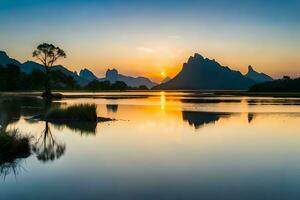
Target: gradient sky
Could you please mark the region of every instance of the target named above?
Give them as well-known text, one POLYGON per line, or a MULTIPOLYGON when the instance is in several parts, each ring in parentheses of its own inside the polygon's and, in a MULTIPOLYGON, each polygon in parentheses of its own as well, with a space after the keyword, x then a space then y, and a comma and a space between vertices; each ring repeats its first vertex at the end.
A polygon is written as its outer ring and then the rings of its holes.
POLYGON ((214 58, 222 64, 245 73, 248 65, 254 66, 258 71, 262 71, 276 77, 287 75, 295 77, 300 75, 300 0, 246 0, 242 1, 218 0, 192 0, 178 1, 164 0, 140 1, 102 0, 0 0, 0 49, 5 50, 9 55, 22 61, 32 60, 31 55, 33 50, 39 43, 48 42, 57 45, 65 50, 68 58, 59 62, 73 71, 86 67, 95 72, 98 76, 102 76, 108 68, 114 67, 124 74, 148 76, 157 81, 162 78, 160 74, 163 70, 168 76, 174 76, 180 69, 189 56, 197 52, 208 58, 214 58))

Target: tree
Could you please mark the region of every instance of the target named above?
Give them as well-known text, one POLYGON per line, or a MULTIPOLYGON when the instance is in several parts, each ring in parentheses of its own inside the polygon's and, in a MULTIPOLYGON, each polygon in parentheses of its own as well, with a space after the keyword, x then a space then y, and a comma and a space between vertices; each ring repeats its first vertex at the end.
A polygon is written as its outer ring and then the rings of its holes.
POLYGON ((39 45, 38 45, 36 50, 34 50, 32 55, 44 65, 46 74, 45 86, 45 90, 43 94, 43 97, 47 98, 51 98, 52 96, 51 92, 50 75, 50 69, 56 61, 60 58, 66 58, 66 55, 64 51, 58 47, 57 47, 52 44, 44 43, 39 45))
POLYGON ((117 81, 111 85, 112 89, 114 90, 118 90, 122 91, 127 89, 128 87, 126 83, 122 81, 117 81))

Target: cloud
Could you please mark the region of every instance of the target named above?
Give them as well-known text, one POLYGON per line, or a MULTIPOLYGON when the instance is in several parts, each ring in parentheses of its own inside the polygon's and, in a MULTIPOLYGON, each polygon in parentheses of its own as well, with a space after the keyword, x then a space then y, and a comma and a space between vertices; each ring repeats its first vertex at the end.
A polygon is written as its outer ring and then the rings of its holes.
POLYGON ((136 50, 150 53, 154 52, 155 50, 150 48, 144 47, 137 47, 136 50))

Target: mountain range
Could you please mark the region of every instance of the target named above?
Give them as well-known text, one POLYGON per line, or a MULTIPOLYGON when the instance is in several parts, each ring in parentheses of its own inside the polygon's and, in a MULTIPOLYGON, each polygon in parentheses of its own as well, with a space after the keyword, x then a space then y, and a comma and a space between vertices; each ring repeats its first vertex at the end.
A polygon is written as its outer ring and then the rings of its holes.
POLYGON ((154 87, 152 89, 161 90, 225 90, 243 90, 248 89, 254 84, 273 80, 271 77, 265 74, 257 72, 251 67, 248 68, 248 73, 245 75, 238 71, 233 70, 226 66, 222 66, 214 60, 208 59, 197 53, 195 55, 190 57, 187 62, 183 64, 183 68, 175 77, 168 81, 154 87))
MULTIPOLYGON (((145 77, 135 77, 127 76, 117 73, 119 72, 115 69, 111 69, 113 70, 108 69, 104 78, 99 78, 92 73, 94 72, 92 72, 86 68, 82 69, 78 76, 77 72, 73 72, 69 70, 65 67, 61 65, 57 65, 52 67, 51 70, 59 70, 63 72, 65 74, 72 77, 80 86, 84 86, 86 85, 90 82, 94 80, 103 81, 109 80, 112 84, 116 81, 123 81, 129 86, 133 87, 137 87, 143 85, 148 86, 146 87, 151 88, 156 85, 158 84, 154 82, 153 82, 149 79, 145 77)), ((14 59, 9 57, 4 51, 0 51, 0 65, 6 66, 8 64, 13 64, 19 66, 21 71, 25 73, 30 74, 34 69, 38 70, 45 71, 44 66, 40 64, 33 61, 29 61, 22 63, 14 59)))
POLYGON ((103 81, 111 81, 109 82, 114 83, 117 81, 121 81, 125 82, 128 86, 134 87, 138 87, 142 85, 144 85, 149 88, 151 88, 156 85, 158 84, 154 82, 153 82, 149 79, 145 77, 133 77, 120 74, 119 73, 116 69, 108 69, 104 78, 99 78, 94 75, 91 71, 85 68, 79 72, 80 77, 85 78, 85 79, 90 81, 94 80, 103 81))
MULTIPOLYGON (((73 72, 61 65, 53 66, 51 70, 60 70, 65 74, 72 77, 80 86, 84 86, 93 80, 104 81, 109 81, 113 83, 117 81, 124 81, 128 86, 137 87, 143 85, 156 90, 231 90, 243 90, 248 88, 257 83, 272 81, 272 77, 254 70, 252 66, 249 66, 247 74, 243 75, 241 72, 230 69, 229 67, 220 65, 217 61, 206 58, 197 53, 189 58, 187 62, 183 64, 181 71, 173 78, 166 77, 158 86, 156 83, 145 77, 132 77, 121 74, 115 69, 107 69, 105 77, 102 78, 97 76, 87 68, 82 69, 78 75, 77 72, 73 72)), ((32 72, 35 69, 45 71, 43 65, 32 61, 29 61, 22 63, 8 56, 5 51, 0 51, 0 65, 13 64, 19 66, 21 71, 28 74, 32 72)))

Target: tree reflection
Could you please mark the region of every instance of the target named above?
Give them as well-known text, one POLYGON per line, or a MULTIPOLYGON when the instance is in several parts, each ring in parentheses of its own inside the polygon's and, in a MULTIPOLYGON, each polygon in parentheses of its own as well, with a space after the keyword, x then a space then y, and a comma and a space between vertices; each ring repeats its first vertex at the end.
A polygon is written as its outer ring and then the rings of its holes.
POLYGON ((32 149, 37 156, 37 159, 43 162, 53 161, 60 158, 63 154, 64 155, 66 149, 66 145, 61 143, 57 142, 52 133, 48 122, 46 120, 45 124, 45 128, 40 136, 33 145, 32 149))

